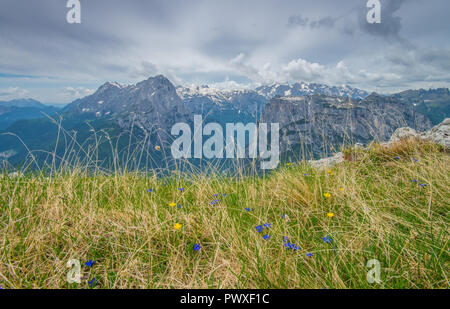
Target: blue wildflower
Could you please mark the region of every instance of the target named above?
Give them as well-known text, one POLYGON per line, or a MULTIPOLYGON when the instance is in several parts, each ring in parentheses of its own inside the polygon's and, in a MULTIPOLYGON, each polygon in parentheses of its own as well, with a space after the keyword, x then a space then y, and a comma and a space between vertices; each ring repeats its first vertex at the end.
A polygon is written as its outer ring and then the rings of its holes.
POLYGON ((256 225, 256 228, 259 233, 261 233, 264 228, 262 225, 258 225, 257 227, 256 225))
POLYGON ((424 188, 428 185, 426 184, 420 184, 421 187, 424 188))
POLYGON ((416 183, 418 183, 418 180, 417 179, 413 179, 412 181, 411 179, 411 182, 416 183))
POLYGON ((213 194, 214 197, 218 197, 218 194, 213 194))
POLYGON ((222 194, 223 197, 226 197, 228 195, 226 194, 222 194))
POLYGON ((301 250, 301 248, 294 244, 289 242, 287 242, 283 245, 286 247, 295 251, 297 250, 301 250))
POLYGON ((219 200, 217 199, 209 203, 212 205, 215 205, 219 203, 219 200))
POLYGON ((265 240, 269 240, 271 236, 272 235, 266 235, 268 234, 264 235, 263 237, 265 240))
POLYGON ((180 209, 183 207, 181 206, 183 205, 179 204, 176 206, 180 209))
POLYGON ((90 287, 92 287, 96 279, 94 277, 92 280, 88 282, 90 287))
POLYGON ((243 208, 248 212, 250 212, 252 210, 249 208, 243 208))
POLYGON ((153 189, 147 189, 146 192, 149 193, 153 193, 153 189))
POLYGON ((198 243, 194 244, 194 246, 193 250, 196 251, 200 251, 201 247, 201 244, 200 243, 196 244, 198 243))
POLYGON ((416 162, 420 161, 418 159, 414 158, 412 159, 416 162))
POLYGON ((182 187, 177 189, 181 192, 185 191, 184 190, 184 187, 182 187))
POLYGON ((396 160, 400 160, 401 158, 398 156, 395 157, 396 160))
POLYGON ((84 264, 88 267, 92 267, 96 262, 97 261, 92 261, 90 258, 89 261, 84 264))
POLYGON ((323 242, 327 243, 331 243, 332 241, 332 239, 328 236, 322 238, 323 242))
POLYGON ((287 239, 284 235, 283 237, 284 247, 289 248, 287 249, 292 249, 294 251, 300 250, 302 249, 298 246, 294 244, 287 240, 287 239))
POLYGON ((265 222, 264 227, 269 228, 271 228, 271 224, 267 223, 266 224, 265 222))
POLYGON ((312 257, 313 255, 313 253, 306 253, 307 258, 308 257, 312 257))

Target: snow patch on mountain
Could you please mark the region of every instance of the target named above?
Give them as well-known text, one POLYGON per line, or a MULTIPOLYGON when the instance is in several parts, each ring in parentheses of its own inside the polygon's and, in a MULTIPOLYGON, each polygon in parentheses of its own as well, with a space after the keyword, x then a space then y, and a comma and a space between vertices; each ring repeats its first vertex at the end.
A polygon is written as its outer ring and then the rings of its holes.
POLYGON ((307 95, 322 94, 330 96, 334 96, 347 97, 352 99, 359 100, 366 98, 369 94, 368 92, 355 88, 353 88, 347 85, 335 86, 330 86, 323 84, 300 82, 299 83, 289 84, 280 84, 276 83, 269 85, 265 86, 261 86, 255 89, 257 93, 269 99, 279 96, 279 97, 288 96, 300 96, 307 95))

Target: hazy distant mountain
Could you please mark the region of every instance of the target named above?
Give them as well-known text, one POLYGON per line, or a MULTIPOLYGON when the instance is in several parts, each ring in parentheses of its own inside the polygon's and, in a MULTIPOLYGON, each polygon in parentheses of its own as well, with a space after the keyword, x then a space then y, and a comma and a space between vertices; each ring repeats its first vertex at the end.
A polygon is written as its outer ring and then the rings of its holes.
POLYGON ((416 111, 428 116, 432 121, 435 126, 440 123, 445 119, 450 117, 450 92, 448 88, 440 88, 438 89, 432 89, 426 90, 422 89, 418 90, 408 90, 394 95, 395 97, 408 104, 412 105, 416 111))
POLYGON ((0 101, 0 130, 5 129, 16 121, 24 119, 30 119, 43 117, 47 114, 48 115, 52 115, 61 109, 60 108, 45 105, 35 100, 31 99, 17 99, 19 100, 4 101, 0 101))
POLYGON ((5 101, 0 101, 0 107, 21 107, 19 108, 26 107, 32 107, 41 108, 45 107, 45 105, 33 99, 13 99, 15 100, 5 101))

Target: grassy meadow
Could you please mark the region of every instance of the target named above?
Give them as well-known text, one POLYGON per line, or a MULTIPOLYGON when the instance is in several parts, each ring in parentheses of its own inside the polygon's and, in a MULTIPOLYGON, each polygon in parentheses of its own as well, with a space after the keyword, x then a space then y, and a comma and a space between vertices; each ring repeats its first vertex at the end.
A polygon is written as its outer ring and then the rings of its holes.
POLYGON ((330 168, 315 169, 304 163, 284 163, 270 175, 237 177, 201 174, 185 177, 160 178, 130 172, 111 175, 85 173, 80 169, 49 174, 28 174, 12 177, 5 171, 0 177, 0 285, 3 289, 20 288, 76 288, 87 289, 158 288, 307 288, 318 289, 449 288, 450 154, 437 145, 417 140, 400 141, 389 148, 373 143, 369 149, 349 149, 345 151, 346 162, 330 168), (72 270, 67 264, 72 258, 81 262, 81 283, 67 283, 67 273, 72 270), (377 259, 381 264, 380 282, 369 283, 367 261, 377 259))

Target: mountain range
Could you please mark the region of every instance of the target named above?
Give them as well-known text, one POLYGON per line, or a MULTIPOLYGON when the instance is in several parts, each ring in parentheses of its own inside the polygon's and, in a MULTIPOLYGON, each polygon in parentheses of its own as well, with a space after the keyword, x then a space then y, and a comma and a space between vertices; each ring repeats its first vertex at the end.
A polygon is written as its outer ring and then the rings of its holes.
MULTIPOLYGON (((132 85, 123 85, 113 82, 107 82, 91 95, 74 101, 61 110, 43 105, 36 101, 30 100, 0 102, 0 117, 13 113, 20 114, 8 121, 0 121, 0 161, 8 165, 16 166, 25 162, 56 160, 62 162, 72 156, 78 160, 86 160, 97 165, 110 165, 127 162, 140 153, 140 157, 151 155, 151 159, 143 165, 161 166, 168 155, 166 151, 173 138, 170 134, 171 127, 178 122, 192 123, 194 114, 201 114, 205 122, 217 122, 223 126, 227 123, 247 122, 280 122, 280 135, 281 149, 290 160, 294 153, 298 159, 307 156, 319 157, 326 154, 345 142, 355 142, 366 143, 373 139, 385 140, 399 127, 408 126, 419 131, 429 129, 432 125, 449 116, 450 95, 448 89, 411 90, 388 96, 368 92, 348 86, 329 86, 315 83, 275 84, 244 90, 222 90, 207 86, 190 87, 186 86, 174 86, 165 76, 159 75, 132 85), (19 111, 32 108, 56 116, 52 119, 28 116, 24 111, 22 119, 19 111), (154 151, 154 145, 161 145, 162 151, 154 151)), ((141 161, 134 164, 141 166, 141 161)))

